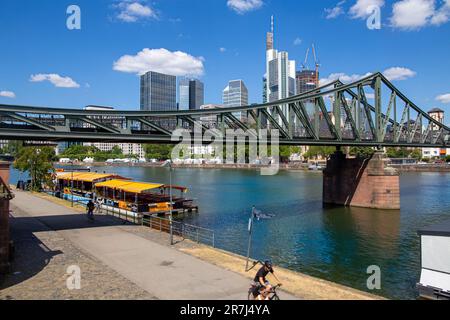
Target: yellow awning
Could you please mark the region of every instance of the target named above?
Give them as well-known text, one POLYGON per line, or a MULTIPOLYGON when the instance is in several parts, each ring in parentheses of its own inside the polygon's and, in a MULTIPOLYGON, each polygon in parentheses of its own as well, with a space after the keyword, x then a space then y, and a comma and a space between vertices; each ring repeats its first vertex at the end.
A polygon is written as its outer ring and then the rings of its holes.
POLYGON ((123 180, 110 180, 108 181, 107 181, 95 184, 95 187, 103 187, 112 188, 116 189, 122 186, 133 183, 134 182, 123 180))
POLYGON ((74 172, 72 176, 72 173, 68 173, 58 176, 58 179, 67 180, 71 181, 71 180, 75 181, 92 182, 103 179, 111 178, 115 178, 120 177, 115 174, 104 174, 92 173, 74 172))
POLYGON ((96 184, 95 187, 105 187, 131 193, 144 193, 149 191, 152 190, 160 188, 164 186, 163 184, 143 183, 137 182, 133 182, 121 180, 110 180, 105 182, 99 183, 96 184))
POLYGON ((143 193, 156 189, 160 188, 164 185, 160 184, 144 183, 138 183, 136 182, 122 187, 122 191, 134 193, 143 193))
POLYGON ((79 176, 86 174, 85 172, 69 172, 71 173, 66 173, 58 175, 58 179, 65 180, 70 180, 74 179, 79 176))

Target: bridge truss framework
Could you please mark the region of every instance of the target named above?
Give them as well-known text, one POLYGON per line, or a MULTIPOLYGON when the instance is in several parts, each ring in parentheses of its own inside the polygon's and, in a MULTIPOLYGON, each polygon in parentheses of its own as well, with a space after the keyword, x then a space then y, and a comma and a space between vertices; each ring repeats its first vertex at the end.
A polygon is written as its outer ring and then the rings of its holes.
POLYGON ((172 133, 181 127, 191 133, 194 143, 205 143, 194 136, 194 127, 200 128, 204 132, 211 130, 225 134, 227 129, 242 130, 249 133, 248 140, 256 139, 261 129, 278 130, 280 145, 324 145, 385 147, 390 146, 447 148, 450 132, 450 128, 434 119, 410 100, 379 72, 349 84, 344 84, 338 80, 308 92, 275 102, 241 107, 200 110, 158 112, 109 110, 104 111, 7 105, 0 105, 0 139, 4 140, 106 142, 151 143, 178 143, 172 139, 172 133))

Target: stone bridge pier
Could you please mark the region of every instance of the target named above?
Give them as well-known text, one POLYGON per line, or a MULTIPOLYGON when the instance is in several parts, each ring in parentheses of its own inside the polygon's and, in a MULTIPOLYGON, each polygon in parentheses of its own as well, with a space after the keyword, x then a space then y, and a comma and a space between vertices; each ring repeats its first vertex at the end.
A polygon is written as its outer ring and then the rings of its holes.
MULTIPOLYGON (((10 255, 9 250, 9 210, 9 200, 4 191, 3 186, 0 182, 0 189, 3 191, 0 191, 0 274, 8 273, 10 269, 9 260, 10 255)), ((9 187, 9 177, 10 163, 6 162, 0 161, 0 176, 4 183, 9 187)))
POLYGON ((399 174, 395 168, 388 167, 384 159, 383 152, 377 151, 371 158, 365 159, 356 158, 354 159, 346 158, 346 155, 339 150, 331 156, 327 163, 327 167, 324 171, 323 176, 323 204, 350 206, 379 209, 400 210, 400 181, 399 174))

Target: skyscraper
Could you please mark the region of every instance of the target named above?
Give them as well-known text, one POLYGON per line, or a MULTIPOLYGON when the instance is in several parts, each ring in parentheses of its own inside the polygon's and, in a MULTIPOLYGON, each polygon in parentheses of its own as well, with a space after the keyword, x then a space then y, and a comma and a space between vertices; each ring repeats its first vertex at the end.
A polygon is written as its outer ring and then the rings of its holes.
MULTIPOLYGON (((265 92, 268 102, 270 102, 286 98, 296 94, 295 75, 296 77, 296 64, 294 60, 289 60, 288 52, 278 50, 274 49, 273 20, 272 16, 272 25, 271 32, 267 33, 266 58, 266 72, 265 76, 266 80, 266 88, 265 92)), ((287 106, 283 106, 283 112, 287 117, 288 113, 287 106)))
MULTIPOLYGON (((226 107, 233 107, 248 106, 248 90, 243 81, 241 80, 231 80, 228 85, 223 91, 223 105, 226 107)), ((246 123, 247 119, 245 114, 240 112, 232 114, 240 120, 246 123)))
POLYGON ((178 88, 179 100, 178 105, 178 109, 181 110, 189 110, 190 108, 190 80, 187 78, 183 77, 179 79, 178 88))
POLYGON ((306 70, 306 69, 301 71, 297 71, 296 75, 297 89, 297 94, 301 94, 314 89, 317 88, 317 80, 320 76, 313 70, 306 70))
POLYGON ((198 110, 204 103, 204 84, 200 81, 195 79, 190 81, 190 109, 193 110, 198 110))
POLYGON ((201 81, 194 79, 189 79, 184 77, 179 80, 179 110, 198 110, 204 103, 204 85, 201 81))
POLYGON ((141 93, 140 98, 140 106, 142 111, 171 111, 177 109, 176 96, 176 77, 151 71, 141 76, 141 82, 140 89, 141 93))

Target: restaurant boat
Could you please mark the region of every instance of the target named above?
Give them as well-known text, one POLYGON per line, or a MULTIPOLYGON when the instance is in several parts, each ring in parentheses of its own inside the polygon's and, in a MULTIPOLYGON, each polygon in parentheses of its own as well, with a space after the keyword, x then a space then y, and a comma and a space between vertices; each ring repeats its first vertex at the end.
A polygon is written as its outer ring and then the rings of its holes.
POLYGON ((114 179, 104 182, 95 184, 96 194, 98 198, 105 199, 104 205, 127 210, 133 212, 137 212, 146 215, 168 215, 172 210, 172 214, 178 215, 187 213, 198 212, 198 207, 193 204, 193 200, 184 197, 188 190, 186 187, 172 186, 161 184, 138 182, 114 179), (170 203, 170 192, 172 189, 172 203, 170 203))
POLYGON ((57 172, 56 177, 56 191, 55 196, 63 198, 70 198, 71 196, 88 199, 94 199, 94 186, 96 183, 103 182, 108 180, 115 179, 127 180, 127 178, 115 174, 83 172, 57 172))
POLYGON ((117 213, 124 213, 130 216, 142 216, 155 215, 162 216, 171 214, 176 215, 198 212, 198 207, 194 205, 193 200, 185 198, 185 194, 189 191, 186 187, 175 186, 153 183, 136 182, 116 174, 75 172, 58 172, 56 178, 56 187, 55 196, 69 200, 85 203, 92 200, 100 204, 103 209, 109 211, 117 213), (170 193, 172 190, 172 203, 170 203, 170 193))

